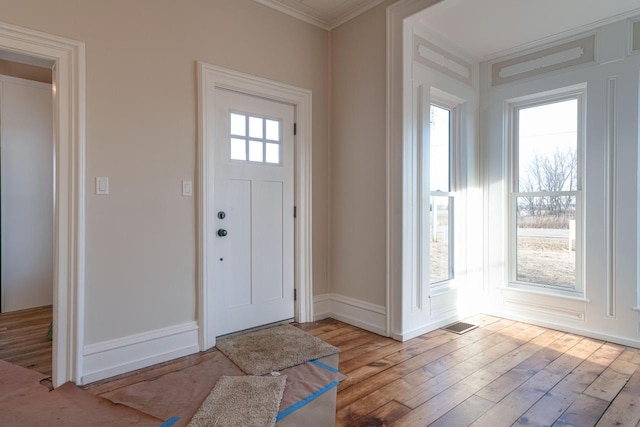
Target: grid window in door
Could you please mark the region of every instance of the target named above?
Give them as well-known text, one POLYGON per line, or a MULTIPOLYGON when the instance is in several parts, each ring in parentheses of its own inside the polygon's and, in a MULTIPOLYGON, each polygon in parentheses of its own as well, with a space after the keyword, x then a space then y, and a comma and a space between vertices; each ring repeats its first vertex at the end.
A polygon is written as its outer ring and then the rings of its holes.
POLYGON ((431 285, 453 280, 453 202, 452 177, 453 110, 438 105, 432 104, 430 108, 429 169, 429 229, 430 241, 429 245, 430 261, 429 271, 431 285))
POLYGON ((230 112, 230 159, 236 161, 246 161, 254 163, 262 163, 276 165, 281 164, 282 138, 281 121, 276 119, 262 117, 245 113, 237 112, 230 112))

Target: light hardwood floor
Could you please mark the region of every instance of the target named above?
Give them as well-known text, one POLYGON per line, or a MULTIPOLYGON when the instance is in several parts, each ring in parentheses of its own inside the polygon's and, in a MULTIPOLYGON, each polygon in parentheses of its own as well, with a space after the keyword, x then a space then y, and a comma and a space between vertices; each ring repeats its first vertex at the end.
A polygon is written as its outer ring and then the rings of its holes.
MULTIPOLYGON (((501 426, 519 425, 542 426, 638 426, 640 418, 640 350, 513 321, 484 315, 479 315, 465 320, 480 327, 464 335, 437 330, 403 343, 379 336, 331 319, 297 326, 341 349, 340 370, 349 376, 338 388, 336 426, 501 426)), ((84 386, 91 392, 100 394, 188 367, 210 357, 211 351, 190 356, 84 386)), ((28 357, 22 357, 21 366, 33 364, 28 357)), ((0 331, 4 332, 3 319, 0 315, 0 331)), ((3 351, 7 343, 0 341, 3 351)))
POLYGON ((32 369, 46 375, 51 375, 52 369, 52 341, 47 339, 48 328, 52 320, 52 306, 48 306, 5 313, 0 313, 0 360, 4 360, 26 368, 32 369))
POLYGON ((532 426, 637 426, 640 420, 640 356, 639 350, 491 316, 480 315, 466 320, 481 327, 462 336, 437 330, 404 343, 382 338, 339 322, 331 321, 315 326, 304 326, 310 333, 341 348, 340 370, 350 377, 339 386, 336 420, 338 426, 491 426, 527 425, 532 426))

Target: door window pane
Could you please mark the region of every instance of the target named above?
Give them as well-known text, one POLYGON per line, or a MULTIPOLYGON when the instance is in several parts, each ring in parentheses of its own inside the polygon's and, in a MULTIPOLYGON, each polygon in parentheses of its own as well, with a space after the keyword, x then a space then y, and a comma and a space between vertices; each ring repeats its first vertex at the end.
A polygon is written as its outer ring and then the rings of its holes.
POLYGON ((231 113, 230 116, 230 134, 237 136, 246 136, 246 116, 241 114, 231 113))
POLYGON ((253 162, 263 162, 263 144, 261 141, 257 141, 251 140, 249 143, 249 160, 253 162))
POLYGON ((249 137, 254 138, 263 139, 263 125, 264 119, 257 117, 249 117, 249 137))
POLYGON ((230 156, 232 160, 239 160, 246 161, 246 142, 244 139, 232 138, 231 137, 230 156))
POLYGON ((267 163, 276 164, 280 163, 280 144, 266 143, 266 160, 265 160, 267 163))
POLYGON ((267 140, 276 141, 280 141, 280 123, 279 121, 271 120, 266 120, 266 138, 267 140))

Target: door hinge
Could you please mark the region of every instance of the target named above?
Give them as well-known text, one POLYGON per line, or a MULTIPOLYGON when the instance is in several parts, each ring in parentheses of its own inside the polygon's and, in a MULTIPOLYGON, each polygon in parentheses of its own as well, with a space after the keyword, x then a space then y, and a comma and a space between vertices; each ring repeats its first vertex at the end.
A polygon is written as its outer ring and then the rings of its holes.
POLYGON ((297 135, 297 123, 294 123, 293 126, 293 134, 296 135, 297 135))
POLYGON ((293 217, 296 218, 297 216, 297 206, 294 206, 293 213, 293 217))
POLYGON ((294 289, 293 292, 294 297, 294 301, 297 301, 297 289, 294 289))

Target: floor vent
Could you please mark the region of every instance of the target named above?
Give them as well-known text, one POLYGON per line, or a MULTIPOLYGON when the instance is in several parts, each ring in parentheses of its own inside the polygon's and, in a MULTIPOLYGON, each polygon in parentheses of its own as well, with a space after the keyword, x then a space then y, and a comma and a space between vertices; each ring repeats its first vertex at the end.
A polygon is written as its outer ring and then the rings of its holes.
POLYGON ((468 332, 478 327, 479 326, 475 325, 463 322, 456 322, 441 329, 458 334, 463 334, 468 332))

